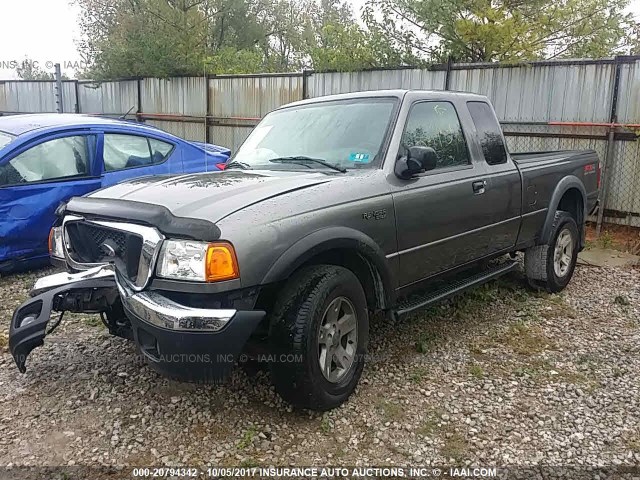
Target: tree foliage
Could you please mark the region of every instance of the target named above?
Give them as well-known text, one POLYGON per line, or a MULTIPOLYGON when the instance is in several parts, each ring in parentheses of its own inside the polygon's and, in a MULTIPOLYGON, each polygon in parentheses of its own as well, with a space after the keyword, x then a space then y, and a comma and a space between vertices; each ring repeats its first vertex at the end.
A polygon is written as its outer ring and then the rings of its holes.
POLYGON ((441 62, 451 57, 458 61, 514 61, 562 57, 601 57, 636 48, 639 43, 629 16, 622 13, 630 0, 369 0, 360 18, 356 18, 347 0, 73 0, 82 8, 80 49, 84 62, 92 66, 82 76, 100 79, 146 76, 158 76, 297 71, 307 69, 339 71, 441 62))
POLYGON ((449 57, 461 62, 517 61, 564 57, 606 57, 623 50, 627 45, 632 23, 631 15, 623 13, 630 0, 369 0, 365 9, 364 18, 370 29, 378 30, 398 48, 412 51, 423 57, 442 62, 449 57))
POLYGON ((23 80, 54 80, 54 74, 46 71, 40 68, 38 62, 32 60, 28 58, 26 58, 16 66, 15 70, 18 77, 23 80))

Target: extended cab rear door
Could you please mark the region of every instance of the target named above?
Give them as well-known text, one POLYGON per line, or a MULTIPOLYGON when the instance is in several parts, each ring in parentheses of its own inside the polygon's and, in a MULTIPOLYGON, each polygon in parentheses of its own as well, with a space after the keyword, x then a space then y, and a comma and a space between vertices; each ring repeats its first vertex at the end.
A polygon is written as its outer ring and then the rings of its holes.
POLYGON ((521 222, 522 204, 522 182, 520 173, 507 151, 503 133, 493 108, 488 102, 479 100, 467 101, 467 109, 472 121, 472 127, 474 131, 474 147, 478 150, 476 154, 487 173, 485 178, 486 184, 483 201, 489 206, 485 213, 488 222, 484 241, 487 255, 513 248, 516 243, 521 222))

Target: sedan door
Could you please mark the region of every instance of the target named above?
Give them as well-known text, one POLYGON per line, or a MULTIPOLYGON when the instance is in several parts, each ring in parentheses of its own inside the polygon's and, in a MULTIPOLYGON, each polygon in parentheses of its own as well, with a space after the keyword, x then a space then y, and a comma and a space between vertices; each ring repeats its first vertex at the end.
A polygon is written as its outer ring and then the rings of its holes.
POLYGON ((128 133, 113 132, 105 131, 101 143, 103 173, 102 186, 109 186, 124 180, 142 176, 175 173, 179 173, 183 171, 180 152, 173 143, 147 136, 128 133))
POLYGON ((12 263, 28 259, 40 258, 48 256, 47 240, 49 232, 55 220, 55 208, 73 196, 83 195, 100 187, 100 180, 97 174, 96 155, 97 135, 86 132, 75 132, 41 138, 0 159, 0 262, 5 262, 10 259, 12 263))
POLYGON ((450 101, 420 101, 411 106, 402 138, 402 150, 398 155, 404 155, 407 147, 418 146, 432 147, 438 158, 437 167, 410 180, 397 180, 393 195, 396 212, 400 287, 408 286, 442 272, 472 261, 485 255, 488 247, 484 229, 492 221, 488 214, 492 208, 485 194, 487 183, 486 170, 483 164, 472 157, 470 144, 463 131, 458 110, 450 101))

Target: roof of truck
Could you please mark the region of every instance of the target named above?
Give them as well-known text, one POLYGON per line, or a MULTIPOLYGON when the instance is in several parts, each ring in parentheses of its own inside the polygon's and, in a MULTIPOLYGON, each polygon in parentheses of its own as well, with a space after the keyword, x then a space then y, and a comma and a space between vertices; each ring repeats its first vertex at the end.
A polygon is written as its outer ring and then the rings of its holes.
POLYGON ((482 100, 486 101, 486 96, 468 92, 437 90, 411 89, 389 89, 387 90, 372 90, 338 94, 316 97, 295 102, 284 105, 279 108, 284 108, 326 101, 343 100, 363 98, 393 97, 401 99, 408 93, 413 92, 425 94, 426 96, 443 97, 461 97, 468 100, 482 100))

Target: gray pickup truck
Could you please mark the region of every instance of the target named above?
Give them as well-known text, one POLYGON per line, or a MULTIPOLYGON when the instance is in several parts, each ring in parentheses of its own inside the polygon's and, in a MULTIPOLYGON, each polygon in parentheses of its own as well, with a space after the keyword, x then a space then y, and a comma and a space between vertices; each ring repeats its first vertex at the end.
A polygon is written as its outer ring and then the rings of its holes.
POLYGON ((59 224, 51 230, 50 249, 53 262, 64 265, 67 271, 38 279, 30 299, 15 311, 10 325, 9 347, 19 369, 24 373, 26 358, 60 322, 65 311, 100 314, 110 333, 134 341, 148 364, 165 375, 189 381, 216 381, 225 377, 239 359, 254 358, 267 364, 277 391, 295 406, 324 410, 341 405, 355 389, 366 361, 369 321, 374 312, 384 312, 388 318, 405 315, 518 268, 515 252, 525 252, 524 270, 531 285, 558 293, 571 279, 579 250, 583 248, 585 219, 598 203, 599 161, 594 151, 569 151, 510 154, 492 106, 485 97, 466 93, 394 90, 365 92, 305 100, 276 109, 262 120, 221 173, 137 178, 70 201, 58 209, 59 224))

